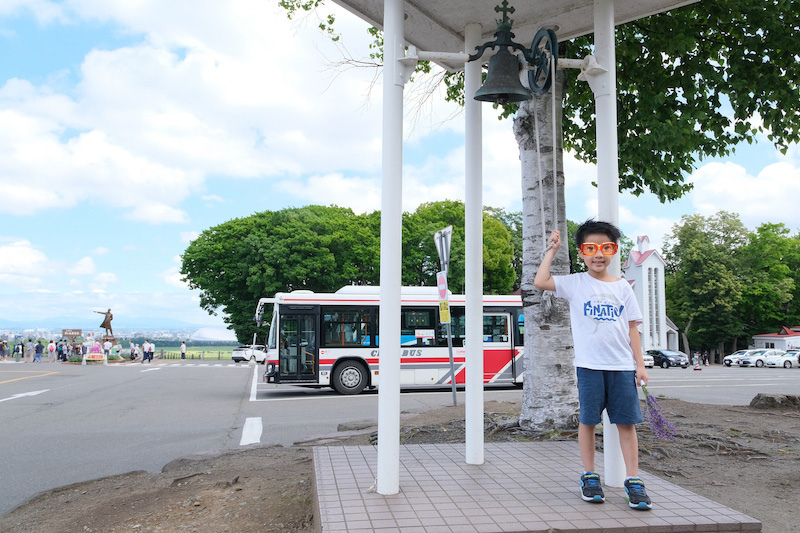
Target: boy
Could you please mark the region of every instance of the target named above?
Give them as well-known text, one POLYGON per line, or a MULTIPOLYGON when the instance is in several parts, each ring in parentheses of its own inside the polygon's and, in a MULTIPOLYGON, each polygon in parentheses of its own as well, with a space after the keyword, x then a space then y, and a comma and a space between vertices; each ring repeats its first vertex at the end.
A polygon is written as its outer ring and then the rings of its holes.
POLYGON ((578 384, 580 409, 578 439, 584 471, 581 477, 581 496, 584 501, 601 504, 605 499, 599 476, 595 471, 595 426, 601 422, 602 410, 607 410, 611 422, 617 425, 627 477, 624 484, 630 507, 636 509, 652 509, 651 501, 638 474, 638 442, 635 425, 643 421, 636 384, 648 382, 637 325, 643 318, 630 285, 608 272, 608 267, 617 251, 620 232, 613 224, 588 219, 578 229, 575 236, 580 258, 585 262, 588 272, 552 277, 549 269, 561 243, 559 231, 553 231, 547 242, 553 245, 545 254, 534 280, 536 288, 555 292, 555 296, 569 300, 578 384))

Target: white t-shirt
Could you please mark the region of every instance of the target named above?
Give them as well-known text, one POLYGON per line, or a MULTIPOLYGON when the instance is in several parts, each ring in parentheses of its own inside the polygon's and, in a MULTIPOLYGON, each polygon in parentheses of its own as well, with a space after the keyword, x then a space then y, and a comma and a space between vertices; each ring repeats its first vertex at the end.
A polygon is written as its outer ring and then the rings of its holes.
POLYGON ((553 276, 556 285, 555 296, 567 299, 570 304, 570 313, 575 355, 574 366, 596 370, 636 370, 636 363, 630 346, 629 321, 642 321, 642 315, 634 294, 628 282, 623 279, 613 282, 598 281, 587 272, 561 276, 553 276))

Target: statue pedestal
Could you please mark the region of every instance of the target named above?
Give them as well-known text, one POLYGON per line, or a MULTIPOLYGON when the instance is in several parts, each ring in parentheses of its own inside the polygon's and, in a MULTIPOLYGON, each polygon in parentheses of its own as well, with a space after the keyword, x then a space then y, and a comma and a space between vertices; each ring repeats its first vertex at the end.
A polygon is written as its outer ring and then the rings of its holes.
POLYGON ((104 342, 109 341, 113 344, 116 344, 116 338, 112 335, 103 335, 101 338, 101 344, 106 343, 104 342))

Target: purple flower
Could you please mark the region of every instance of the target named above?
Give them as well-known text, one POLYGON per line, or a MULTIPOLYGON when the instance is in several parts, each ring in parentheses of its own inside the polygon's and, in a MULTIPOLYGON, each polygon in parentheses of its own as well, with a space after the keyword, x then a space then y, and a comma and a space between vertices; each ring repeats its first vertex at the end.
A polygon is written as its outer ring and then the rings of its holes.
POLYGON ((646 398, 644 418, 655 436, 660 439, 669 441, 675 439, 677 432, 676 428, 664 417, 661 407, 654 396, 649 395, 646 387, 642 384, 642 389, 646 398))

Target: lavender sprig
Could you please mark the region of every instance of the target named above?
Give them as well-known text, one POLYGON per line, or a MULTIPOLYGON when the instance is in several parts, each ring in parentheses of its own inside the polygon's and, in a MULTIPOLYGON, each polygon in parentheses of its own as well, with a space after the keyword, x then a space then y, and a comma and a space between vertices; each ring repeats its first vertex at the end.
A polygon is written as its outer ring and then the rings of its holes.
POLYGON ((642 389, 645 395, 646 400, 644 417, 655 436, 659 439, 669 441, 674 440, 677 434, 677 429, 663 416, 662 409, 655 397, 650 395, 647 390, 646 386, 642 385, 642 389))

